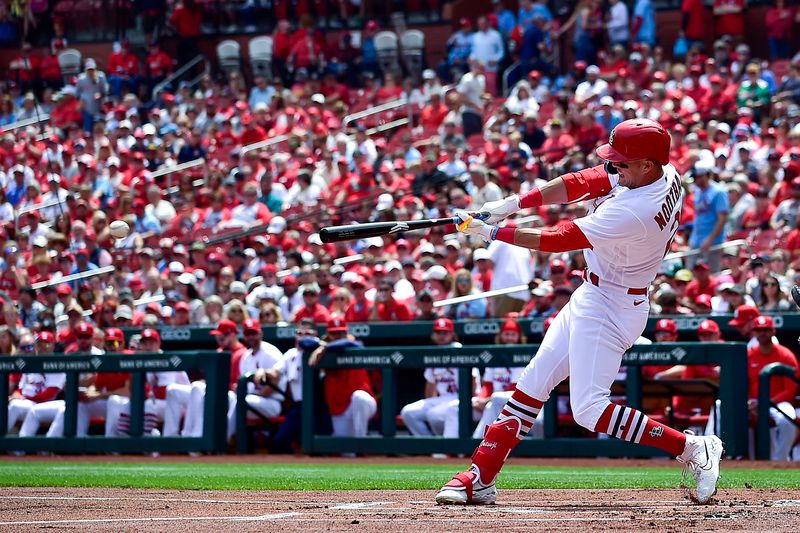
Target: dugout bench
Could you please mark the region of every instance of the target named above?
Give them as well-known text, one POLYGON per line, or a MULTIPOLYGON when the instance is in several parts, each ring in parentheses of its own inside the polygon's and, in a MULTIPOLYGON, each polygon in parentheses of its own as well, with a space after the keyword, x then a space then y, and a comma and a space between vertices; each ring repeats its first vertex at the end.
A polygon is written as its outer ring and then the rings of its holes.
POLYGON ((182 352, 88 355, 45 355, 0 357, 0 451, 48 452, 61 453, 99 453, 106 452, 129 453, 156 452, 225 452, 227 448, 226 430, 227 394, 230 366, 230 352, 201 351, 197 352, 182 352), (203 372, 207 383, 203 433, 202 437, 143 437, 145 390, 145 373, 150 372, 189 371, 197 368, 203 372), (66 383, 63 394, 66 409, 64 417, 64 437, 52 438, 41 436, 20 438, 6 435, 8 410, 8 376, 13 373, 66 373, 66 383), (88 436, 76 438, 77 412, 80 374, 97 372, 124 372, 131 373, 130 436, 122 437, 88 436))
MULTIPOLYGON (((337 454, 345 452, 406 455, 439 453, 471 454, 480 441, 471 437, 474 426, 471 405, 471 372, 459 372, 459 438, 396 436, 397 393, 396 372, 401 369, 420 369, 431 367, 481 368, 526 366, 539 346, 533 345, 479 345, 456 348, 446 346, 388 347, 370 347, 326 354, 314 369, 304 364, 303 377, 302 450, 308 454, 337 454), (356 438, 321 435, 317 433, 316 395, 320 394, 319 371, 328 368, 380 368, 382 380, 382 392, 379 399, 381 435, 356 438)), ((636 408, 642 407, 643 381, 640 368, 645 365, 720 365, 719 397, 726 406, 721 415, 721 436, 730 457, 747 456, 747 364, 745 343, 720 343, 664 343, 632 347, 622 358, 627 368, 625 386, 627 405, 636 408)), ((546 457, 600 456, 609 457, 649 457, 667 455, 661 450, 616 439, 564 438, 556 436, 558 423, 556 399, 556 390, 545 405, 545 439, 525 438, 514 450, 515 455, 546 457)))

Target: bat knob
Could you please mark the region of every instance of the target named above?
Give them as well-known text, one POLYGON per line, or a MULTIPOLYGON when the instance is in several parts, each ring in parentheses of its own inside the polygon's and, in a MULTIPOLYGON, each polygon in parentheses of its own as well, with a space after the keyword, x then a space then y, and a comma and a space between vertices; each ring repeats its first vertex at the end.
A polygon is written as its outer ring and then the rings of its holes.
POLYGON ((321 228, 319 232, 319 236, 322 243, 326 244, 332 242, 331 236, 328 230, 328 228, 321 228))

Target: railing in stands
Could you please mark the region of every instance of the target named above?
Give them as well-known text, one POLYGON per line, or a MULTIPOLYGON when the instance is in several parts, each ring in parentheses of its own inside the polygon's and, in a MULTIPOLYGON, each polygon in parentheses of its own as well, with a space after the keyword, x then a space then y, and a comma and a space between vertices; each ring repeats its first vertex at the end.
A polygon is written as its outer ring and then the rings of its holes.
MULTIPOLYGON (((199 54, 191 60, 154 87, 152 93, 152 98, 156 99, 157 95, 167 86, 184 75, 192 69, 199 63, 206 60, 204 54, 199 54)), ((206 61, 206 67, 202 76, 206 74, 208 70, 208 65, 206 61)))
POLYGON ((15 122, 2 127, 3 131, 8 132, 27 127, 27 126, 36 125, 50 120, 50 115, 43 113, 35 118, 27 119, 15 122))
POLYGON ((409 104, 405 97, 402 98, 384 103, 377 106, 371 107, 359 112, 353 113, 345 116, 342 122, 342 129, 352 122, 372 115, 399 108, 409 104))

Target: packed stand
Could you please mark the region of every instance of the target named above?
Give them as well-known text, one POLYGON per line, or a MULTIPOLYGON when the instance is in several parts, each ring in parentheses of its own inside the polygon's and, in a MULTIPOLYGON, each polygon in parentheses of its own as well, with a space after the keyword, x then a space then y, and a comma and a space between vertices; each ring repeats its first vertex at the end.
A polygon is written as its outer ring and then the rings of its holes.
MULTIPOLYGON (((682 39, 686 50, 673 49, 674 61, 656 42, 652 5, 640 0, 622 25, 624 2, 611 1, 607 20, 596 2, 585 2, 563 23, 554 18, 545 4, 522 0, 517 11, 495 1, 493 11, 473 21, 462 19, 448 42, 444 62, 422 72, 421 83, 381 71, 369 42, 379 25, 367 22, 358 50, 348 42, 333 42, 307 24, 293 31, 287 21, 278 22, 274 36, 287 42, 276 54, 274 80, 234 73, 224 79, 206 79, 196 90, 182 85, 148 100, 148 90, 173 67, 156 45, 149 52, 160 60, 141 69, 124 44, 105 68, 88 57, 82 74, 54 92, 40 73, 10 86, 3 98, 6 121, 49 112, 51 125, 43 136, 35 127, 5 133, 0 140, 3 182, 0 210, 4 233, 0 288, 5 295, 0 353, 16 354, 32 346, 21 339, 51 337, 61 349, 79 341, 87 326, 108 332, 114 328, 207 325, 223 337, 257 324, 316 323, 341 334, 342 322, 536 318, 552 320, 582 282, 585 263, 581 253, 551 254, 469 239, 446 228, 323 245, 317 230, 330 224, 452 216, 455 210, 477 210, 483 203, 530 190, 559 175, 602 163, 593 151, 623 119, 645 117, 660 121, 672 134, 671 161, 685 177, 686 194, 679 227, 650 295, 652 314, 732 314, 751 313, 744 337, 754 337, 753 322, 762 314, 794 310, 787 291, 800 280, 800 62, 755 59, 735 31, 725 31, 706 52, 692 35, 696 13, 689 8, 682 39), (413 125, 376 133, 369 128, 396 115, 343 124, 348 112, 405 97, 402 115, 412 117, 413 125), (530 290, 436 308, 434 301, 523 284, 530 290), (553 55, 573 27, 574 64, 559 70, 553 55), (124 239, 111 238, 108 225, 119 218, 133 229, 124 239), (114 271, 61 284, 57 279, 109 266, 114 271), (284 135, 287 139, 256 150, 246 147, 284 135), (172 166, 204 160, 186 171, 168 172, 172 166), (741 238, 747 243, 722 250, 717 244, 741 238)), ((505 223, 552 229, 586 213, 586 204, 542 207, 505 223)), ((450 344, 451 323, 441 322, 438 344, 450 344)), ((374 404, 359 394, 361 421, 374 404)), ((193 385, 181 382, 186 406, 193 385)), ((411 410, 406 424, 412 428, 419 413, 411 410)))

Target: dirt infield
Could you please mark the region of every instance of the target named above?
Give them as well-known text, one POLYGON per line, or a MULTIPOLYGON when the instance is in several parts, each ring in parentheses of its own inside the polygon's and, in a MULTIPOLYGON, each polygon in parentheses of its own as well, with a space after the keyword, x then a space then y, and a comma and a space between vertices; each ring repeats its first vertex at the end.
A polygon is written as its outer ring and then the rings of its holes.
POLYGON ((116 489, 6 488, 0 494, 0 530, 24 531, 47 529, 123 531, 175 531, 181 529, 193 531, 382 531, 404 529, 415 533, 461 529, 472 531, 483 529, 510 531, 552 530, 565 531, 680 531, 705 529, 722 530, 800 531, 800 491, 731 489, 720 491, 712 505, 700 506, 689 503, 681 491, 671 490, 513 490, 501 491, 497 505, 477 507, 441 507, 432 502, 433 493, 426 491, 175 491, 116 489))

